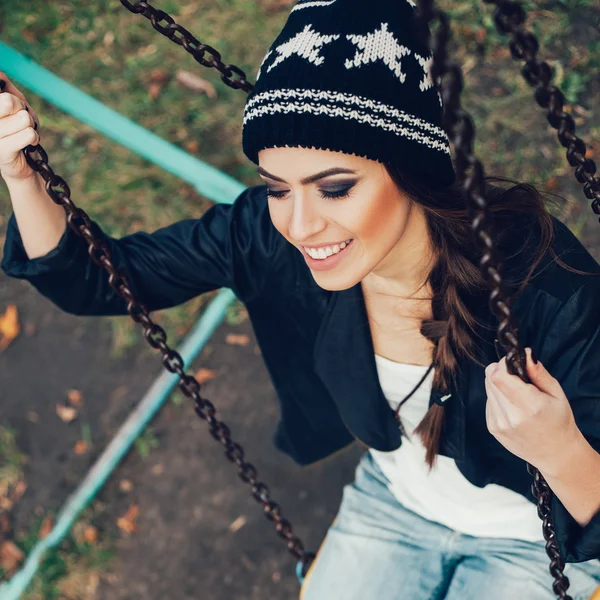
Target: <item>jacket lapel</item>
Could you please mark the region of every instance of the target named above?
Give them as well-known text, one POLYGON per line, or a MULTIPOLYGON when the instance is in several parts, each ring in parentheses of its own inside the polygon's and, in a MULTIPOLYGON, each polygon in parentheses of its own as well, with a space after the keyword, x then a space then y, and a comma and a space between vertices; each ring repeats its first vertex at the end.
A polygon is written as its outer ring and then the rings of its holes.
POLYGON ((331 395, 346 426, 353 435, 368 446, 385 452, 398 448, 401 442, 401 436, 398 425, 380 386, 366 307, 360 282, 353 287, 331 294, 317 337, 314 350, 314 368, 331 395))
MULTIPOLYGON (((346 290, 331 293, 316 339, 313 358, 315 371, 326 387, 337 407, 340 415, 348 430, 360 441, 372 448, 382 451, 393 451, 401 445, 401 434, 397 422, 380 385, 374 354, 374 348, 362 288, 360 283, 346 290)), ((451 388, 452 398, 446 405, 445 427, 447 434, 441 437, 440 452, 459 461, 465 457, 465 428, 464 419, 466 375, 461 368, 458 385, 451 388)), ((429 405, 433 402, 438 392, 431 391, 429 405)))

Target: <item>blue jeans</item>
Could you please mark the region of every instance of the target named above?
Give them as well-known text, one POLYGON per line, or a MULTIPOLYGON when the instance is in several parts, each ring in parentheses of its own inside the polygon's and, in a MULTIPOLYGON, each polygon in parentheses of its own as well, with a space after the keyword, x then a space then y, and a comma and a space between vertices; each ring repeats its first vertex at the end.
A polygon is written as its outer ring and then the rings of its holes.
MULTIPOLYGON (((421 517, 400 504, 387 488, 388 480, 367 452, 358 464, 355 481, 345 487, 340 509, 303 583, 300 595, 301 600, 555 600, 544 542, 531 542, 507 538, 472 537, 421 517)), ((564 571, 570 582, 569 592, 574 600, 588 600, 600 584, 600 560, 581 563, 567 563, 564 571)))

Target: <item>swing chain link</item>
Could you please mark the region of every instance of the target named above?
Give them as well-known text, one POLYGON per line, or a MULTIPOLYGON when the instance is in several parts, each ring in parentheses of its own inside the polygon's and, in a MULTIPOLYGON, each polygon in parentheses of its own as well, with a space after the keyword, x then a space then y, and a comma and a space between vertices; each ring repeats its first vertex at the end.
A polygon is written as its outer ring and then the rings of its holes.
MULTIPOLYGON (((443 126, 455 148, 457 179, 461 182, 476 241, 482 250, 480 266, 491 287, 489 306, 498 319, 498 337, 507 352, 506 359, 509 373, 516 374, 526 383, 530 382, 525 369, 526 358, 518 339, 518 331, 511 312, 511 300, 507 295, 501 274, 502 265, 495 251, 485 193, 484 170, 483 164, 473 154, 475 127, 470 115, 462 109, 460 97, 463 87, 461 66, 448 58, 447 46, 452 34, 448 15, 434 6, 434 0, 421 0, 417 13, 417 27, 422 40, 428 44, 430 35, 426 25, 437 20, 439 25, 433 36, 431 47, 433 55, 431 77, 440 85, 443 102, 443 126)), ((510 47, 513 57, 527 60, 522 72, 529 85, 536 86, 535 100, 544 108, 549 107, 547 118, 550 124, 559 131, 558 137, 562 145, 567 148, 567 159, 570 165, 576 167, 575 176, 580 183, 584 183, 584 193, 588 199, 593 199, 592 208, 595 214, 600 214, 600 180, 594 177, 597 165, 586 156, 586 144, 574 134, 575 124, 571 116, 563 111, 564 96, 558 88, 549 85, 553 73, 547 63, 535 59, 540 44, 533 34, 520 28, 526 17, 525 11, 519 3, 508 0, 483 0, 496 5, 494 19, 499 33, 513 33, 510 47)), ((566 564, 560 554, 551 513, 552 491, 538 469, 527 463, 527 471, 534 479, 530 490, 537 501, 537 512, 541 520, 546 552, 550 560, 549 571, 554 579, 552 589, 559 599, 573 600, 567 592, 570 583, 563 571, 566 564)))
POLYGON ((594 176, 596 172, 596 166, 593 160, 586 157, 586 145, 575 133, 575 123, 573 117, 564 111, 565 96, 557 86, 551 85, 553 74, 552 69, 547 62, 538 60, 537 55, 539 44, 534 35, 521 27, 526 19, 526 12, 519 3, 508 0, 484 0, 487 4, 495 4, 494 19, 497 30, 502 34, 513 34, 509 45, 512 57, 516 60, 524 60, 525 64, 521 72, 527 83, 535 89, 534 97, 539 106, 548 109, 547 118, 550 125, 558 131, 558 138, 562 146, 567 148, 566 157, 570 166, 575 167, 575 176, 578 182, 584 184, 583 190, 587 199, 592 200, 591 208, 595 214, 600 215, 600 179, 594 176))
POLYGON ((232 89, 241 89, 249 93, 253 87, 247 80, 246 75, 243 70, 234 65, 223 63, 219 52, 207 44, 203 44, 181 25, 177 24, 173 18, 164 11, 155 8, 147 2, 139 0, 133 3, 126 0, 120 0, 121 4, 131 12, 135 14, 139 14, 149 19, 154 29, 172 41, 181 46, 201 65, 210 68, 214 68, 220 72, 222 81, 232 89), (207 52, 209 58, 204 58, 207 52), (234 73, 237 77, 231 78, 234 73))
MULTIPOLYGON (((256 469, 252 464, 245 461, 243 447, 232 441, 229 427, 217 418, 214 405, 200 396, 201 385, 194 377, 184 372, 184 361, 178 352, 170 348, 166 342, 167 335, 163 328, 153 322, 146 307, 135 299, 125 274, 114 266, 108 247, 93 229, 97 227, 83 210, 75 206, 71 199, 69 186, 62 178, 56 175, 48 163, 48 157, 42 145, 25 147, 24 153, 29 166, 41 175, 45 182, 45 190, 55 203, 63 207, 67 216, 67 224, 78 235, 84 238, 88 244, 88 252, 94 263, 108 272, 110 286, 126 303, 128 313, 135 322, 142 324, 146 341, 154 348, 160 350, 164 367, 170 372, 179 375, 178 387, 186 396, 194 401, 195 411, 199 417, 209 423, 211 436, 225 447, 225 456, 238 467, 238 474, 242 481, 250 485, 253 497, 263 506, 266 517, 275 523, 276 532, 287 542, 287 548, 296 559, 303 563, 310 561, 313 555, 304 551, 303 543, 293 532, 291 524, 281 516, 280 506, 270 499, 270 489, 263 483, 257 480, 258 474, 256 469)), ((0 79, 0 92, 4 91, 6 84, 0 79)))

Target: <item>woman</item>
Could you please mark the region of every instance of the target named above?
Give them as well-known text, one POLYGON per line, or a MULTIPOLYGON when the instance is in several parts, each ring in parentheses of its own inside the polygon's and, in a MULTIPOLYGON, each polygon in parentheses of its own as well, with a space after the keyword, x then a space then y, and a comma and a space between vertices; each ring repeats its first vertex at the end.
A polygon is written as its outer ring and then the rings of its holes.
MULTIPOLYGON (((539 467, 555 494, 551 508, 572 597, 586 600, 600 583, 600 344, 600 267, 565 225, 550 215, 534 187, 520 183, 504 190, 490 179, 487 190, 497 247, 505 259, 503 277, 526 353, 530 385, 508 373, 495 336, 497 323, 488 306, 489 288, 481 276, 468 213, 454 177, 448 140, 441 127, 441 98, 429 75, 431 59, 413 33, 414 2, 370 1, 368 11, 361 0, 300 0, 264 59, 244 114, 243 148, 266 184, 247 189, 232 205, 215 205, 199 219, 188 219, 151 233, 140 232, 116 240, 96 229, 109 248, 115 265, 125 271, 136 296, 152 311, 180 304, 204 292, 227 286, 245 303, 281 404, 281 419, 275 438, 276 446, 304 465, 323 459, 358 439, 367 449, 302 589, 303 600, 397 599, 496 600, 514 597, 542 600, 554 599, 543 538, 525 462, 539 467)), ((36 116, 13 85, 0 98, 0 168, 15 210, 9 221, 2 267, 9 276, 25 279, 64 310, 81 316, 126 314, 126 305, 108 284, 106 274, 89 258, 85 242, 65 226, 64 212, 46 197, 40 178, 27 167, 20 149, 40 139, 33 127, 36 116)))

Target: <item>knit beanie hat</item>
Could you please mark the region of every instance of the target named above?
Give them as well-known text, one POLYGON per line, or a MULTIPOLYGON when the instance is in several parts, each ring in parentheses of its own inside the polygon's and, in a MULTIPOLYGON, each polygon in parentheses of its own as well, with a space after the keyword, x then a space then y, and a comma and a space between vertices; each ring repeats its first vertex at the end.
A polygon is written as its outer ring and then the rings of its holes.
POLYGON ((243 119, 243 152, 256 165, 260 149, 290 146, 338 151, 396 165, 403 171, 435 185, 450 185, 455 179, 448 138, 441 125, 442 99, 430 75, 431 53, 418 39, 415 20, 416 3, 412 0, 298 0, 291 10, 285 26, 266 54, 259 69, 255 86, 248 96, 243 119))

